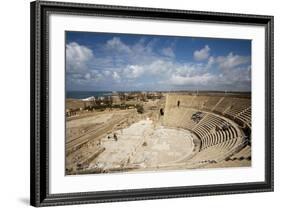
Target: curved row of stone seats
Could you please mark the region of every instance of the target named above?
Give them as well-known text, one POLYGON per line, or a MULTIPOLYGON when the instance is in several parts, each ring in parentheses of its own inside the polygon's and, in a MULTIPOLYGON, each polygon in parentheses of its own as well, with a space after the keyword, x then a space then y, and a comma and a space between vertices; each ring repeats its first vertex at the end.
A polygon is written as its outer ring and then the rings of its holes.
POLYGON ((251 99, 247 98, 228 97, 216 96, 208 96, 186 95, 172 95, 172 99, 167 104, 167 108, 181 107, 190 108, 207 111, 213 112, 218 114, 223 115, 233 120, 237 119, 242 121, 238 123, 244 123, 251 127, 251 99))
POLYGON ((229 145, 226 145, 231 142, 230 141, 222 143, 211 146, 197 153, 194 157, 187 161, 187 166, 190 167, 190 166, 195 168, 204 165, 212 163, 217 163, 223 160, 227 157, 228 157, 232 149, 231 148, 229 145))
POLYGON ((238 134, 237 129, 232 126, 229 122, 220 117, 213 114, 208 113, 204 113, 203 118, 198 123, 194 122, 191 118, 196 111, 188 109, 181 107, 176 107, 169 110, 166 115, 165 124, 166 125, 190 130, 197 134, 201 141, 201 151, 206 148, 219 144, 225 144, 220 146, 221 148, 230 147, 232 148, 237 143, 237 138, 242 136, 238 134))
MULTIPOLYGON (((190 109, 181 107, 176 107, 172 108, 168 111, 166 111, 165 116, 165 124, 172 125, 176 127, 182 127, 188 129, 196 130, 197 123, 192 120, 191 117, 194 113, 199 112, 203 113, 203 117, 200 122, 204 124, 204 123, 208 123, 206 133, 215 128, 212 127, 219 126, 217 127, 222 128, 224 124, 225 125, 229 125, 231 128, 231 125, 225 120, 219 117, 207 112, 202 112, 199 110, 190 109), (212 122, 215 122, 219 125, 212 125, 212 122), (209 127, 209 126, 209 121, 211 125, 211 127, 209 127)), ((198 132, 202 137, 203 133, 198 132)), ((199 125, 199 127, 201 126, 203 125, 199 125)))
POLYGON ((176 127, 187 129, 189 130, 194 128, 197 124, 197 122, 193 121, 191 118, 194 113, 196 113, 196 111, 187 109, 186 110, 182 110, 182 108, 178 110, 182 111, 181 112, 181 119, 179 119, 175 124, 178 126, 176 127))
POLYGON ((242 112, 251 106, 251 99, 245 98, 230 97, 224 96, 215 96, 193 95, 182 95, 173 94, 167 96, 170 97, 168 102, 166 102, 166 108, 181 107, 187 107, 196 109, 200 109, 209 111, 214 112, 221 114, 227 114, 233 117, 242 112))
POLYGON ((223 113, 229 106, 231 106, 232 102, 232 99, 231 98, 227 98, 223 97, 223 99, 222 99, 216 104, 212 110, 212 111, 220 114, 224 114, 223 113))
POLYGON ((231 102, 231 103, 227 109, 223 113, 234 116, 237 114, 250 107, 251 105, 250 99, 240 98, 226 98, 232 101, 231 102))
MULTIPOLYGON (((171 110, 166 110, 165 115, 164 122, 166 126, 170 126, 179 128, 183 128, 189 130, 193 129, 198 123, 194 121, 191 119, 192 115, 199 111, 197 111, 183 107, 178 107, 174 106, 176 107, 169 109, 171 110)), ((202 115, 203 119, 205 115, 203 112, 202 115)))
MULTIPOLYGON (((242 149, 235 153, 231 156, 226 158, 226 159, 216 162, 210 160, 204 164, 202 165, 202 160, 200 165, 205 167, 203 168, 214 168, 219 167, 217 168, 226 167, 237 167, 250 166, 251 164, 251 146, 247 145, 242 148, 242 149)), ((198 167, 200 163, 196 166, 198 167)), ((196 164, 193 164, 194 167, 195 166, 196 164)))
POLYGON ((200 125, 199 125, 192 129, 196 134, 200 136, 202 144, 201 149, 227 141, 238 137, 238 133, 236 129, 229 123, 225 120, 221 118, 211 114, 209 114, 201 121, 200 125))
MULTIPOLYGON (((235 123, 236 119, 238 119, 244 123, 246 123, 251 127, 251 100, 246 98, 224 97, 217 96, 215 97, 188 95, 173 95, 166 101, 165 112, 165 120, 164 124, 175 127, 187 129, 195 133, 201 141, 201 146, 199 152, 186 162, 190 168, 216 164, 223 162, 237 151, 243 143, 243 133, 239 127, 235 123), (191 117, 198 112, 205 114, 199 121, 195 122, 191 117)), ((251 154, 250 146, 246 153, 246 155, 241 157, 242 159, 247 156, 249 159, 251 154)))
POLYGON ((204 103, 202 107, 203 111, 204 110, 212 111, 215 106, 223 99, 225 98, 222 97, 208 97, 206 101, 204 103))
POLYGON ((232 140, 211 146, 199 152, 192 158, 188 161, 186 166, 190 168, 207 167, 226 167, 245 166, 249 166, 251 162, 251 146, 247 145, 237 152, 235 154, 235 151, 237 151, 235 147, 239 147, 242 143, 238 138, 236 142, 239 140, 239 145, 238 143, 234 145, 234 144, 231 142, 235 140, 232 140), (237 162, 232 162, 234 161, 239 161, 237 162))
POLYGON ((234 117, 236 118, 247 124, 250 128, 251 126, 251 107, 248 108, 241 112, 237 115, 234 117))

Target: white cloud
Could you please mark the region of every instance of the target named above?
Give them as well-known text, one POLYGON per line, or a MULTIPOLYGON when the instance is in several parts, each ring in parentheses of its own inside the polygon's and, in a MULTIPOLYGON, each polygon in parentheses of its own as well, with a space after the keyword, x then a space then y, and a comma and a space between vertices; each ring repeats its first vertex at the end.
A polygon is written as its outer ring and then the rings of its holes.
POLYGON ((74 42, 67 44, 66 49, 67 81, 73 85, 79 86, 83 86, 88 90, 88 88, 97 89, 111 89, 113 85, 115 90, 140 89, 149 86, 148 80, 153 80, 149 89, 156 89, 151 86, 158 87, 158 91, 165 87, 166 90, 173 89, 194 89, 198 88, 223 90, 227 89, 249 89, 251 81, 251 75, 250 58, 245 56, 241 56, 230 53, 228 55, 216 57, 209 54, 211 49, 207 45, 200 50, 194 52, 194 59, 198 61, 207 60, 203 62, 188 61, 190 62, 179 62, 175 59, 175 55, 172 46, 160 50, 154 47, 156 39, 148 42, 142 39, 135 43, 129 45, 122 42, 120 38, 114 37, 98 48, 99 52, 94 57, 94 52, 89 48, 74 42))
POLYGON ((93 54, 92 50, 85 46, 79 44, 75 42, 72 42, 66 45, 66 64, 67 62, 66 68, 68 71, 72 71, 76 72, 86 70, 87 64, 90 61, 94 58, 94 54, 93 54))
POLYGON ((103 71, 101 72, 106 76, 112 75, 110 74, 112 73, 108 70, 103 71))
POLYGON ((145 69, 141 66, 137 65, 130 65, 126 67, 123 71, 124 76, 131 79, 133 78, 134 79, 140 77, 142 74, 143 76, 144 70, 145 69))
POLYGON ((164 56, 171 57, 175 57, 175 55, 173 49, 170 47, 166 47, 168 48, 163 48, 162 51, 161 51, 164 56))
POLYGON ((196 50, 193 54, 195 60, 198 61, 202 61, 208 59, 209 55, 209 53, 210 49, 208 45, 205 45, 205 47, 199 50, 196 50))
POLYGON ((173 62, 166 60, 163 58, 159 58, 153 61, 153 62, 146 66, 146 74, 154 75, 159 76, 163 76, 170 73, 172 68, 176 68, 173 62))
POLYGON ((206 68, 209 69, 215 64, 215 58, 212 56, 210 56, 208 60, 206 68))
POLYGON ((113 37, 113 38, 107 41, 106 44, 106 48, 110 50, 112 50, 116 52, 122 52, 129 53, 131 52, 130 47, 123 43, 119 37, 113 37))
POLYGON ((191 85, 200 86, 210 84, 210 82, 214 82, 216 79, 217 78, 213 75, 209 73, 204 73, 206 74, 202 74, 194 76, 182 76, 173 74, 171 78, 168 82, 169 83, 173 85, 191 85))
POLYGON ((91 77, 90 73, 86 73, 88 74, 85 74, 85 78, 86 80, 90 80, 91 78, 91 77))
POLYGON ((220 68, 220 69, 225 70, 229 70, 234 68, 235 67, 240 66, 238 65, 249 63, 250 59, 249 57, 245 56, 234 55, 233 53, 230 53, 226 56, 220 56, 216 58, 216 62, 217 62, 220 68))
POLYGON ((119 81, 120 79, 120 77, 118 73, 114 71, 112 76, 115 81, 119 81))

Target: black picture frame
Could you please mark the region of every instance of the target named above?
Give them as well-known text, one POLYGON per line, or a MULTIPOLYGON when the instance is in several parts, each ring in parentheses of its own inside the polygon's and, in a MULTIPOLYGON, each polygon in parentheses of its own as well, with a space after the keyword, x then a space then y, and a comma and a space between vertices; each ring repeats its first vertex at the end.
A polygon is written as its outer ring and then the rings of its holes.
POLYGON ((197 11, 190 11, 148 8, 117 6, 54 2, 36 1, 31 3, 31 28, 31 46, 31 80, 30 84, 31 100, 31 127, 30 131, 31 135, 31 146, 30 160, 31 164, 30 185, 30 205, 37 206, 66 205, 94 203, 124 201, 169 198, 212 195, 227 194, 231 194, 273 191, 273 168, 273 93, 273 46, 274 42, 273 37, 273 16, 267 16, 243 14, 221 13, 197 11), (139 18, 163 20, 215 23, 246 25, 255 25, 264 26, 266 31, 265 38, 265 108, 265 182, 257 182, 208 185, 159 188, 136 189, 128 190, 74 193, 54 194, 49 194, 49 97, 48 93, 49 89, 48 46, 48 16, 52 13, 83 15, 104 16, 130 18, 139 18))

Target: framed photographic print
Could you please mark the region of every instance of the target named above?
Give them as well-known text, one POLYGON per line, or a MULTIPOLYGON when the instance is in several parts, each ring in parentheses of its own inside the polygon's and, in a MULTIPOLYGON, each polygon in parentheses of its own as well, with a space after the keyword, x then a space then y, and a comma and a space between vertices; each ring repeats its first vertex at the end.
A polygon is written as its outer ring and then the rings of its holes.
POLYGON ((64 205, 150 199, 273 191, 273 16, 268 16, 132 7, 55 2, 36 1, 31 4, 31 205, 38 206, 64 205))

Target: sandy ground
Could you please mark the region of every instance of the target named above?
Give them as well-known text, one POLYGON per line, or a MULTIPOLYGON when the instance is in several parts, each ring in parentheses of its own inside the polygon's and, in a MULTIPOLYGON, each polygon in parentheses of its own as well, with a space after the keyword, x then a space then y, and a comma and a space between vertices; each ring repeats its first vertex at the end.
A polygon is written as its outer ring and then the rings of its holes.
POLYGON ((190 155, 193 149, 192 135, 189 131, 183 130, 160 127, 155 127, 151 120, 143 120, 133 124, 127 128, 114 132, 117 136, 117 141, 113 139, 113 135, 109 135, 102 139, 101 147, 105 147, 106 150, 101 154, 91 163, 89 168, 99 167, 105 169, 109 169, 122 166, 137 166, 145 168, 154 167, 163 164, 171 163, 187 156, 190 155))
POLYGON ((67 128, 73 128, 85 125, 89 125, 101 123, 108 121, 113 115, 113 113, 109 113, 105 114, 99 115, 83 118, 79 119, 79 121, 75 120, 74 120, 67 122, 67 128))
POLYGON ((122 118, 127 116, 131 112, 129 111, 107 111, 109 112, 97 113, 93 113, 85 117, 77 118, 72 120, 68 120, 66 123, 66 138, 67 144, 76 139, 83 136, 85 137, 89 137, 91 136, 91 132, 100 130, 102 127, 108 124, 113 123, 113 124, 117 122, 122 118))

